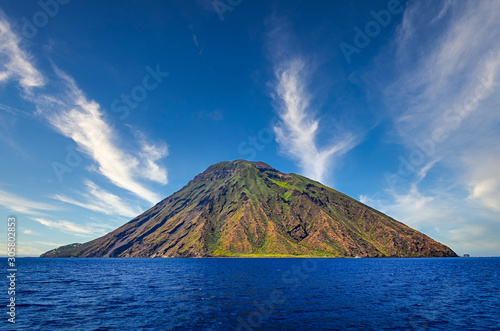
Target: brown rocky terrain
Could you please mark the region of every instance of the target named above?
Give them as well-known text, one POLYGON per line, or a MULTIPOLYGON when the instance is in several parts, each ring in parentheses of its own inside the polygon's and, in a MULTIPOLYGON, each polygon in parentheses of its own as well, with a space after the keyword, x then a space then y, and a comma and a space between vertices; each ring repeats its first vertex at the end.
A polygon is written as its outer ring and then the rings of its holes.
POLYGON ((450 248, 370 207, 329 187, 299 175, 282 173, 264 163, 239 160, 215 164, 189 182, 185 187, 114 231, 87 243, 63 246, 45 253, 41 257, 205 257, 228 256, 275 256, 382 257, 453 257, 457 256, 450 248))

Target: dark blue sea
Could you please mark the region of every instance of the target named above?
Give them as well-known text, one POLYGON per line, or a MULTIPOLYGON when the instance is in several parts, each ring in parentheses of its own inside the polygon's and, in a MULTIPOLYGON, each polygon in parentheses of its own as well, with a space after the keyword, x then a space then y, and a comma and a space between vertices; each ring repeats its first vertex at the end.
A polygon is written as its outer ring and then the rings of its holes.
MULTIPOLYGON (((320 330, 500 330, 500 258, 363 259, 268 259, 264 258, 178 259, 64 259, 20 258, 17 262, 15 325, 7 322, 8 282, 4 276, 4 287, 1 291, 4 310, 1 329, 15 330, 320 330)), ((4 266, 2 273, 7 274, 7 259, 0 259, 4 266)))

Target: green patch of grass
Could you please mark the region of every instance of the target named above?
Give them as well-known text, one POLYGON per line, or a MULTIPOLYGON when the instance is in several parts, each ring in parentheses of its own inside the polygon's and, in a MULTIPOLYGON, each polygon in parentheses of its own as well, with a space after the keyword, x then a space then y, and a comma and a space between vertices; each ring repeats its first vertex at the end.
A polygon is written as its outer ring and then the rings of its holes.
MULTIPOLYGON (((270 178, 268 179, 270 180, 277 185, 286 189, 295 191, 304 192, 305 189, 296 185, 295 180, 294 182, 280 181, 270 178)), ((305 188, 305 185, 304 186, 305 188)))
POLYGON ((244 191, 251 199, 252 200, 254 201, 258 200, 256 195, 252 193, 249 189, 245 188, 244 191))
POLYGON ((154 241, 154 243, 159 243, 164 241, 165 236, 163 233, 161 236, 157 237, 154 241))
POLYGON ((289 207, 290 208, 288 204, 284 203, 282 203, 282 210, 284 215, 287 216, 289 211, 289 207))
POLYGON ((288 182, 283 182, 275 180, 276 179, 269 178, 273 183, 277 184, 277 185, 287 189, 290 189, 290 184, 289 186, 288 182))
POLYGON ((283 195, 284 200, 286 201, 290 201, 290 197, 292 196, 292 193, 288 191, 289 192, 285 192, 283 195))
POLYGON ((200 238, 201 237, 200 233, 194 233, 194 234, 189 236, 185 245, 184 244, 184 248, 179 251, 182 252, 187 250, 192 247, 194 247, 196 243, 200 238))
POLYGON ((228 252, 219 249, 214 251, 213 255, 219 257, 231 257, 254 258, 300 258, 323 257, 338 257, 338 256, 330 254, 323 252, 315 252, 311 254, 284 254, 262 253, 253 253, 249 254, 228 252))

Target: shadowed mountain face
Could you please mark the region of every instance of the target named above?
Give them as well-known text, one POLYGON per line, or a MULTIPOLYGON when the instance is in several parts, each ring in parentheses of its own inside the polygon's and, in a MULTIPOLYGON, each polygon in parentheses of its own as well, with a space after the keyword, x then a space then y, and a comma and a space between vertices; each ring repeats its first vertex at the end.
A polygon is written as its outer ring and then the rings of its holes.
POLYGON ((238 161, 222 162, 211 166, 204 172, 198 175, 183 188, 155 206, 114 231, 87 243, 63 246, 45 253, 41 257, 202 257, 225 256, 318 256, 341 257, 453 257, 457 256, 450 248, 407 226, 335 190, 300 175, 281 173, 263 162, 238 161))

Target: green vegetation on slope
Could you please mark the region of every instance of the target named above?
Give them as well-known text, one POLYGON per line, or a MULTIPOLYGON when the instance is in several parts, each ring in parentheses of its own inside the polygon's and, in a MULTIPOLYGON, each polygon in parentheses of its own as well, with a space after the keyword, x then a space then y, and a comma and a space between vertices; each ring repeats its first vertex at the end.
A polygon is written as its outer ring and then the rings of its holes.
POLYGON ((182 189, 113 232, 86 244, 61 247, 42 256, 161 257, 199 257, 222 256, 257 257, 305 256, 332 257, 435 256, 456 256, 452 250, 417 231, 335 190, 302 176, 282 173, 261 162, 238 161, 218 163, 197 176, 182 189))

